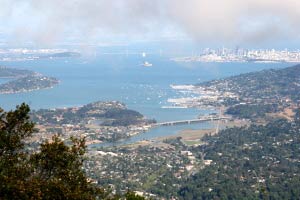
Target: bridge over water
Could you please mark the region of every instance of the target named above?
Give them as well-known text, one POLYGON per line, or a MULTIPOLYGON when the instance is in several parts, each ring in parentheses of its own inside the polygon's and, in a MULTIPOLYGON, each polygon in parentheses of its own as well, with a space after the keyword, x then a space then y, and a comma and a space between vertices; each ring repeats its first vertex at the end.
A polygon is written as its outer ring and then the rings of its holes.
POLYGON ((176 125, 185 124, 200 123, 210 121, 227 120, 231 118, 229 117, 202 117, 202 118, 186 120, 171 121, 167 122, 163 122, 154 124, 154 126, 171 126, 176 125))

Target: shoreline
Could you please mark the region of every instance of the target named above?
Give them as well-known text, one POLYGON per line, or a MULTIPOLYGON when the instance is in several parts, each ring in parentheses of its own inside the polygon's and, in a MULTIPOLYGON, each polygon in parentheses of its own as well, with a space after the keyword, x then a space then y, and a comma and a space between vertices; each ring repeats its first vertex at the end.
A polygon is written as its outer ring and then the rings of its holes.
POLYGON ((7 95, 14 94, 27 93, 40 90, 51 89, 55 87, 55 86, 59 84, 58 82, 57 84, 56 84, 52 86, 43 88, 33 89, 22 91, 7 92, 0 92, 0 95, 7 95))
MULTIPOLYGON (((142 140, 129 144, 118 145, 120 146, 118 147, 131 147, 146 146, 150 145, 155 146, 160 146, 165 145, 164 140, 180 138, 181 141, 188 146, 197 146, 203 144, 202 140, 201 139, 207 134, 213 134, 211 135, 218 134, 218 133, 215 128, 210 128, 206 129, 184 129, 173 135, 158 137, 152 139, 146 140, 142 140)), ((222 121, 219 125, 219 131, 229 128, 236 127, 248 126, 250 122, 242 120, 236 119, 234 121, 230 121, 226 122, 222 121)), ((110 148, 113 146, 108 146, 104 148, 110 148)), ((213 122, 216 123, 218 122, 213 122)))

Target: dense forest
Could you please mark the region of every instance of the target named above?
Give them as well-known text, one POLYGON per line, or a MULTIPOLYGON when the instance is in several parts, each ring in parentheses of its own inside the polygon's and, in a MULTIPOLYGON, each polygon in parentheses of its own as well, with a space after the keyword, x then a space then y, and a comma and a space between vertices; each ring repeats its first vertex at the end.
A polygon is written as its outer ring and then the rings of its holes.
POLYGON ((229 107, 226 111, 226 114, 232 115, 241 118, 249 119, 262 118, 266 117, 266 114, 269 113, 274 113, 279 111, 278 106, 277 104, 240 104, 233 106, 229 107))
POLYGON ((299 111, 294 122, 289 122, 283 119, 272 122, 264 126, 256 125, 251 125, 250 127, 232 128, 221 131, 218 135, 212 136, 208 136, 203 140, 208 144, 197 149, 205 154, 205 159, 212 159, 212 164, 189 178, 180 189, 179 194, 182 199, 299 199, 300 195, 300 145, 300 130, 299 111))

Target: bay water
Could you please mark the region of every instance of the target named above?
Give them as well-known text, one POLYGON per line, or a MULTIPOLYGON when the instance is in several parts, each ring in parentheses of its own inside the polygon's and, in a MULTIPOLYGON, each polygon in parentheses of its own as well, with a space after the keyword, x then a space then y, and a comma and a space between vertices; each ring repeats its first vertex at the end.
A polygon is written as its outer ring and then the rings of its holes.
MULTIPOLYGON (((105 55, 103 54, 92 57, 70 58, 36 60, 12 62, 0 62, 1 66, 13 67, 35 71, 45 75, 58 78, 60 80, 60 84, 50 89, 47 89, 25 93, 11 94, 0 95, 0 106, 6 110, 14 109, 15 106, 23 102, 29 104, 32 109, 49 108, 57 108, 78 106, 97 101, 110 101, 115 100, 123 102, 131 109, 137 110, 148 118, 153 118, 160 122, 178 120, 195 119, 198 115, 212 112, 214 111, 208 110, 169 108, 163 108, 170 105, 167 100, 170 98, 177 98, 184 97, 184 94, 174 90, 169 86, 172 84, 193 84, 214 79, 222 78, 243 73, 271 68, 280 68, 292 65, 287 63, 211 63, 189 62, 175 62, 170 60, 170 57, 155 55, 147 55, 147 61, 154 65, 150 67, 146 67, 141 64, 146 60, 141 55, 105 55)), ((124 141, 121 143, 129 143, 144 139, 148 139, 175 134, 180 130, 189 129, 210 128, 215 125, 208 123, 201 124, 184 125, 168 127, 161 127, 153 129, 147 132, 124 141)), ((0 84, 8 80, 0 79, 0 84)))

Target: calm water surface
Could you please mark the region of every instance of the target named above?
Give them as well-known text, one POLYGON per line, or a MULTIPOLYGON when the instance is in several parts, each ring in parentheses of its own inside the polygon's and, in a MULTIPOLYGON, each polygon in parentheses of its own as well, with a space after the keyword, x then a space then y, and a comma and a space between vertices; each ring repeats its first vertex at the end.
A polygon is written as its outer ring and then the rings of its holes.
MULTIPOLYGON (((175 91, 170 88, 170 84, 191 84, 248 72, 271 68, 279 68, 288 66, 292 64, 267 64, 245 63, 178 63, 171 61, 168 57, 152 56, 147 56, 147 60, 154 65, 151 67, 143 67, 144 58, 138 55, 125 56, 119 55, 102 55, 92 59, 83 58, 73 59, 75 58, 66 59, 44 60, 16 62, 0 62, 0 65, 28 69, 39 72, 45 75, 56 77, 62 82, 53 88, 27 93, 0 95, 0 107, 7 109, 12 109, 17 105, 23 102, 28 103, 32 109, 78 106, 99 100, 103 101, 116 100, 123 102, 130 108, 138 111, 149 118, 155 118, 158 122, 174 120, 191 119, 195 118, 200 114, 209 113, 213 111, 190 109, 166 109, 161 106, 168 106, 167 98, 171 98, 182 97, 182 94, 175 91)), ((206 123, 204 124, 154 128, 148 132, 122 142, 125 143, 146 139, 174 134, 181 130, 189 128, 193 129, 206 128, 212 127, 212 124, 206 123)), ((7 81, 0 78, 0 83, 7 81)))

